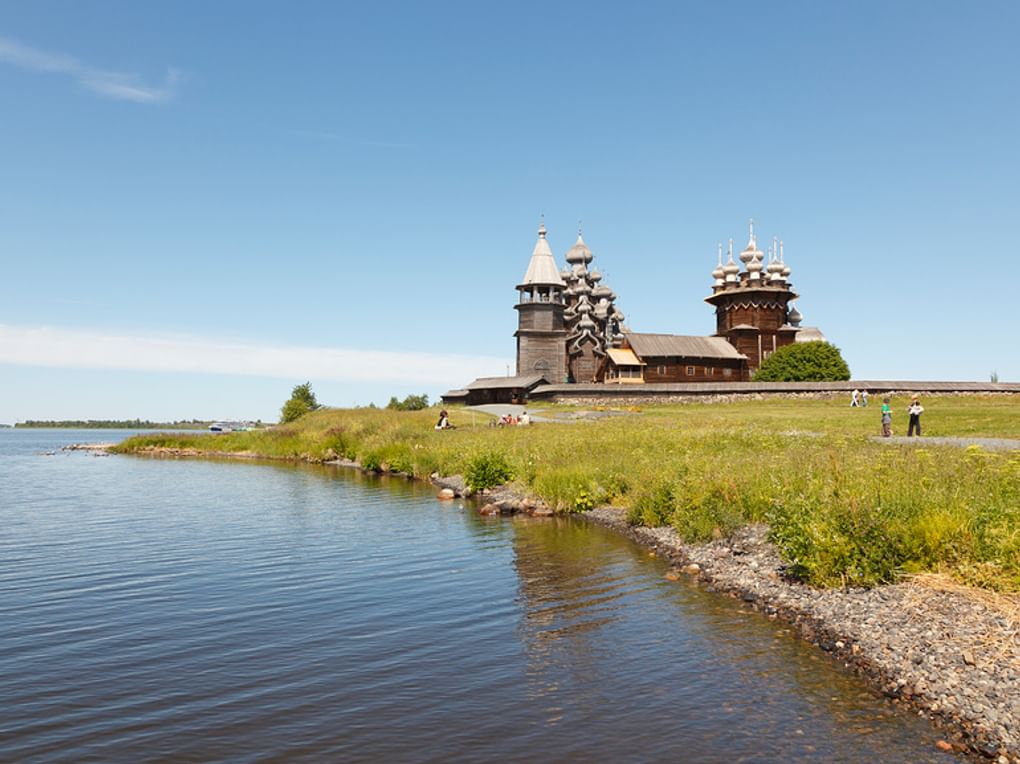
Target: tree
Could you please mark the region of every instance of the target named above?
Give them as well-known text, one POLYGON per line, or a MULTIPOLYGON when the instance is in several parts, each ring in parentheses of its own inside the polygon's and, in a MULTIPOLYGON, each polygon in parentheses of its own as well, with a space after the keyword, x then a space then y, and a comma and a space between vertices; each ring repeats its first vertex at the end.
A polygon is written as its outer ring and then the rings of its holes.
POLYGON ((281 410, 281 423, 291 422, 311 411, 321 408, 317 401, 314 393, 309 382, 293 387, 291 398, 283 406, 281 410))
POLYGON ((802 343, 794 343, 778 349, 764 361, 754 376, 754 381, 777 382, 814 381, 842 381, 850 379, 850 371, 838 348, 830 343, 821 341, 813 341, 802 343))
POLYGON ((387 409, 405 411, 416 411, 428 408, 429 405, 427 393, 420 395, 409 395, 401 402, 393 395, 387 405, 387 409))

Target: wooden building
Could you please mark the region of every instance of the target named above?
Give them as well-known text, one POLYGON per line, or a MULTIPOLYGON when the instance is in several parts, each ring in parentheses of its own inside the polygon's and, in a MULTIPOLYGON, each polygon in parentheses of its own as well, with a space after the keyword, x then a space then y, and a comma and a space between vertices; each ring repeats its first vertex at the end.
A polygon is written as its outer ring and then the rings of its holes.
POLYGON ((769 248, 767 264, 765 254, 758 249, 752 221, 750 225, 749 243, 738 257, 744 265, 743 272, 734 260, 732 240, 730 240, 728 262, 723 266, 720 244, 718 266, 712 274, 714 278, 713 293, 705 300, 716 309, 716 336, 723 338, 748 359, 749 373, 753 373, 769 355, 781 347, 795 342, 802 317, 791 302, 798 297, 789 284, 790 269, 784 262, 783 243, 775 241, 769 248))
POLYGON ((636 381, 629 370, 634 368, 632 358, 638 362, 641 382, 656 383, 679 382, 731 382, 748 380, 748 359, 723 338, 625 332, 622 350, 630 353, 630 358, 613 352, 605 381, 622 383, 636 381), (616 358, 623 358, 626 362, 621 364, 616 358))
POLYGON ((515 306, 518 316, 516 369, 518 376, 541 375, 556 384, 567 381, 567 356, 565 351, 567 335, 564 313, 566 309, 565 296, 567 285, 562 279, 547 241, 545 225, 541 223, 538 233, 539 237, 523 280, 518 286, 518 302, 515 306))
POLYGON ((548 242, 544 220, 523 281, 517 285, 516 377, 478 379, 463 389, 443 395, 444 400, 473 403, 522 402, 541 379, 555 385, 566 383, 632 385, 649 383, 720 382, 748 382, 764 360, 779 348, 802 339, 825 339, 816 327, 800 327, 802 317, 794 302, 798 298, 789 281, 791 270, 784 260, 783 243, 775 238, 765 254, 758 248, 752 220, 749 225, 749 240, 736 263, 730 238, 728 260, 724 265, 720 243, 712 293, 705 300, 715 308, 716 328, 713 336, 636 333, 625 327, 623 312, 615 305, 616 295, 603 281, 602 273, 590 266, 594 258, 580 231, 573 246, 565 253, 566 266, 559 271, 548 242))
POLYGON ((547 379, 541 375, 480 378, 467 385, 463 391, 451 391, 451 393, 467 392, 464 396, 447 394, 443 396, 444 402, 462 402, 468 405, 478 405, 495 403, 508 404, 517 404, 526 401, 530 392, 540 385, 549 383, 547 379))

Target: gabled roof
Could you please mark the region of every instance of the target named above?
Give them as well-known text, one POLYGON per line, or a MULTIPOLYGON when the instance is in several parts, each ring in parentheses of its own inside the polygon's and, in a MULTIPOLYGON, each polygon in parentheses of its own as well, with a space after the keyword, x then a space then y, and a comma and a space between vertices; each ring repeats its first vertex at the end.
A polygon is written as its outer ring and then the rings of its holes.
POLYGON ((727 341, 720 337, 687 336, 679 335, 635 333, 624 333, 627 343, 639 358, 660 357, 713 358, 738 360, 746 357, 740 353, 727 341))
POLYGON ((476 379, 465 387, 466 390, 491 389, 527 389, 542 383, 548 383, 544 376, 536 374, 534 375, 507 377, 493 377, 476 379))
POLYGON ((644 365, 631 349, 621 348, 608 348, 607 352, 611 361, 617 366, 639 366, 644 365))

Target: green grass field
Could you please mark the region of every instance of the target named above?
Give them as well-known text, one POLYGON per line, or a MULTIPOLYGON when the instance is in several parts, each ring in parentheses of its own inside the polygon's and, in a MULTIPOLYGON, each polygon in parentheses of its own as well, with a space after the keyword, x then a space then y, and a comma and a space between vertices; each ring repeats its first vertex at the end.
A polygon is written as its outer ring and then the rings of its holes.
MULTIPOLYGON (((878 443, 870 437, 879 433, 879 397, 867 408, 850 409, 846 400, 778 399, 646 408, 577 424, 538 424, 524 428, 491 428, 485 416, 451 408, 455 431, 433 431, 437 409, 409 413, 374 409, 315 411, 294 423, 264 431, 221 435, 153 434, 131 438, 117 449, 125 453, 156 446, 252 453, 272 458, 322 460, 344 455, 371 469, 383 468, 425 477, 431 474, 484 474, 479 466, 505 465, 519 487, 566 513, 606 503, 627 507, 634 524, 671 525, 692 542, 721 536, 748 522, 767 522, 793 573, 818 586, 869 585, 893 580, 902 572, 942 572, 966 584, 1020 592, 1020 450, 989 452, 977 447, 878 443)), ((1006 396, 925 397, 925 436, 1020 438, 1020 400, 1006 396)), ((895 434, 905 434, 907 397, 893 399, 895 434)))

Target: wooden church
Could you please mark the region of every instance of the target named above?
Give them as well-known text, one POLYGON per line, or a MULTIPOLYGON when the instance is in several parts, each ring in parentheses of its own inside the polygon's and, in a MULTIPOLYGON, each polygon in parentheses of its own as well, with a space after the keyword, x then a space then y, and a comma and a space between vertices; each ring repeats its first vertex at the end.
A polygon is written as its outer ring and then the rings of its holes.
POLYGON ((443 396, 445 401, 465 400, 469 403, 524 401, 529 391, 540 384, 600 383, 623 384, 749 381, 761 362, 777 349, 797 341, 825 339, 817 329, 803 327, 789 278, 791 270, 784 260, 783 243, 775 240, 764 254, 758 247, 752 220, 749 226, 749 242, 734 261, 732 238, 725 265, 720 244, 711 295, 704 299, 716 309, 716 330, 712 337, 631 332, 616 302, 616 294, 603 281, 602 273, 590 266, 594 256, 580 234, 565 255, 566 267, 559 269, 549 245, 544 221, 539 228, 537 241, 523 279, 517 286, 516 376, 481 379, 443 396))

